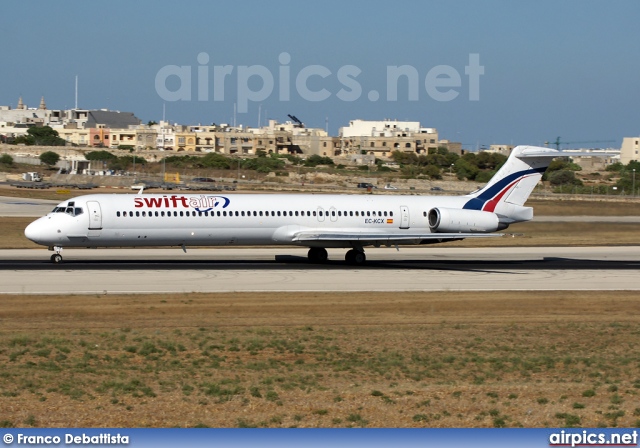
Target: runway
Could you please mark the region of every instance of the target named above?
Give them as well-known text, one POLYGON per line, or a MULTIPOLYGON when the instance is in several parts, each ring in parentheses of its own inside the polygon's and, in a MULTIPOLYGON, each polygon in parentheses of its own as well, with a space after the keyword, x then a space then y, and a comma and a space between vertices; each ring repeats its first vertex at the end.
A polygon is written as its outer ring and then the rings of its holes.
POLYGON ((261 249, 194 249, 184 253, 179 249, 64 249, 64 263, 55 266, 49 262, 50 251, 42 250, 0 250, 0 292, 7 294, 72 294, 157 293, 282 291, 387 291, 391 293, 399 291, 566 290, 640 290, 640 247, 627 247, 458 248, 432 247, 366 250, 368 261, 365 267, 348 266, 343 263, 344 250, 329 250, 330 263, 319 265, 307 263, 305 249, 288 247, 261 249))

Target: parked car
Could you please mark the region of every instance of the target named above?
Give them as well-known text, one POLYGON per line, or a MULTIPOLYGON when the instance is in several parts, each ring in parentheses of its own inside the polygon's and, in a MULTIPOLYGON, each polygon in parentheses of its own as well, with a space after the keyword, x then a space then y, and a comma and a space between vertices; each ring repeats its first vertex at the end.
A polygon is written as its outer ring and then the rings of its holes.
POLYGON ((445 191, 440 187, 434 186, 436 187, 431 187, 430 190, 433 191, 445 191))
POLYGON ((205 177, 197 177, 193 179, 192 178, 192 182, 209 183, 215 182, 215 180, 211 178, 205 177))
POLYGON ((358 183, 357 187, 360 188, 377 188, 377 187, 370 183, 358 183))
POLYGON ((386 184, 384 187, 384 189, 389 190, 397 190, 398 188, 390 184, 386 184))

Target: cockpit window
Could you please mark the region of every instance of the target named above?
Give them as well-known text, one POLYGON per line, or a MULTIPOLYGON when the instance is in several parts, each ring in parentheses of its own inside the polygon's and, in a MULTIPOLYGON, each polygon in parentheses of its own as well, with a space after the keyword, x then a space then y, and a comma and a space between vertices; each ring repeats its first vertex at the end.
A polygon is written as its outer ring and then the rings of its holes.
POLYGON ((68 214, 72 216, 77 216, 82 214, 84 210, 80 207, 73 207, 69 206, 67 207, 55 207, 52 211, 52 213, 64 213, 68 214))

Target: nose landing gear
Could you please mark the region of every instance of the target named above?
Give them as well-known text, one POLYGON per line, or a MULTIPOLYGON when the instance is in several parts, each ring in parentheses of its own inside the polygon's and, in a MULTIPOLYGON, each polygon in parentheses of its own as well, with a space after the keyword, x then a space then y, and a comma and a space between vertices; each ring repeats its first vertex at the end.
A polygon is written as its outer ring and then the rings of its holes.
POLYGON ((53 250, 56 252, 52 255, 51 255, 50 259, 52 263, 57 264, 62 263, 63 259, 60 253, 61 252, 63 248, 59 246, 55 246, 48 249, 53 250))

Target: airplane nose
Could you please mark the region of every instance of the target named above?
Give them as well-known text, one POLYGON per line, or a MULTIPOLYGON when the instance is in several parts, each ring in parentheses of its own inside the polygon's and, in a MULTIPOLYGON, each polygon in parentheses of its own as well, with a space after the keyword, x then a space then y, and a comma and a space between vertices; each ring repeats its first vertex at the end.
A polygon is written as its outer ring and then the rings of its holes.
POLYGON ((27 238, 32 241, 37 243, 41 240, 42 234, 42 227, 39 219, 30 224, 26 227, 24 233, 27 238))

